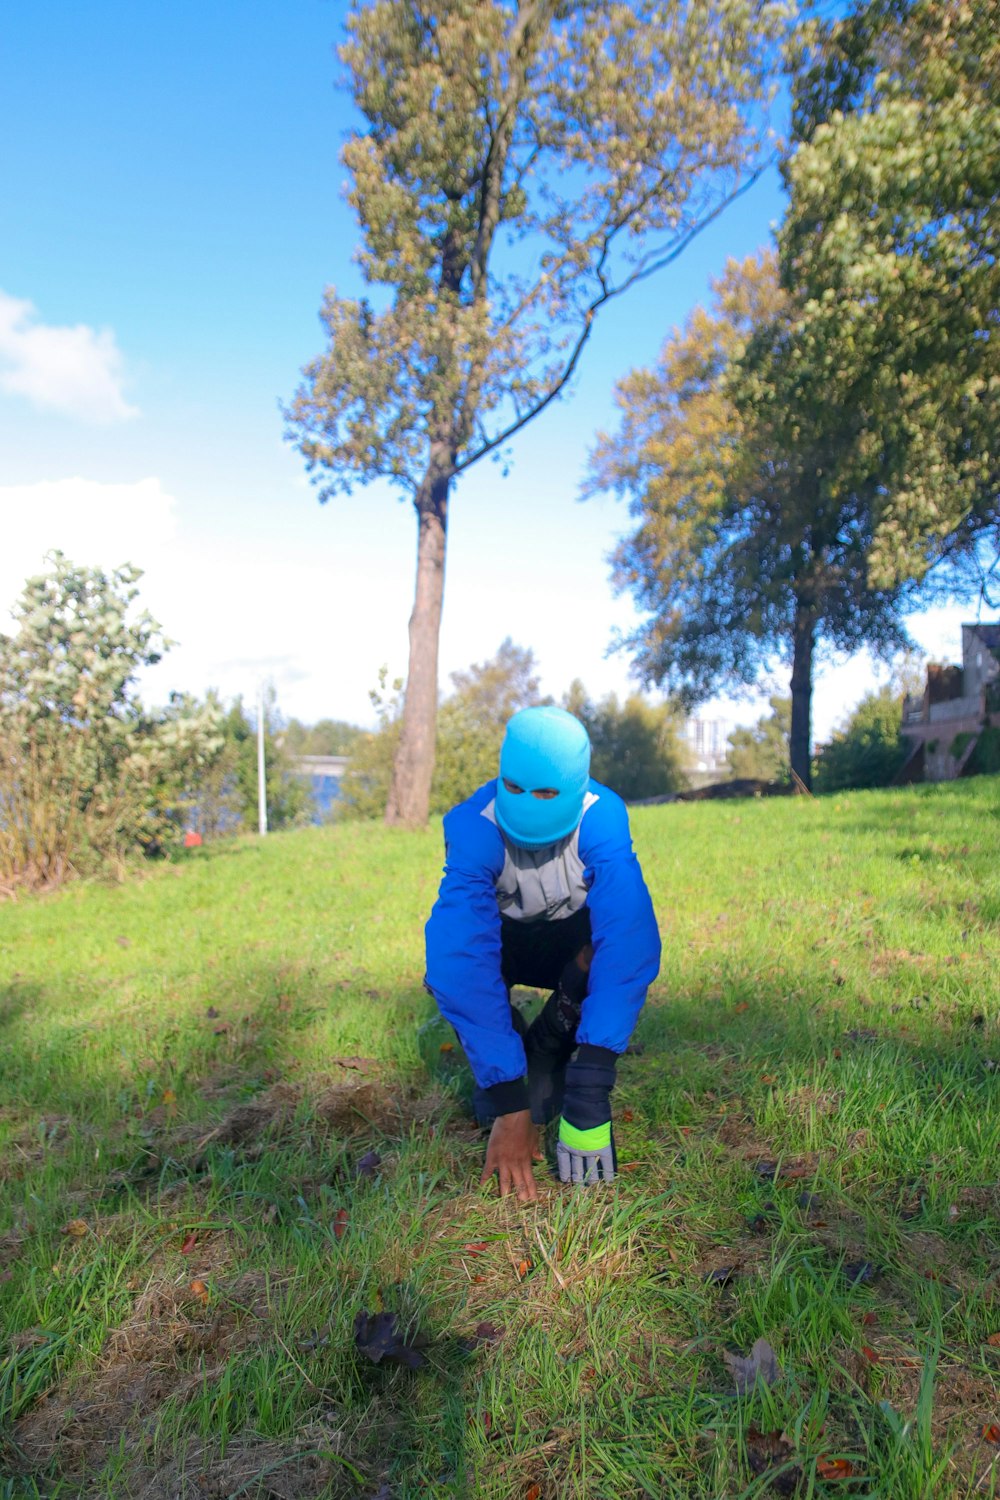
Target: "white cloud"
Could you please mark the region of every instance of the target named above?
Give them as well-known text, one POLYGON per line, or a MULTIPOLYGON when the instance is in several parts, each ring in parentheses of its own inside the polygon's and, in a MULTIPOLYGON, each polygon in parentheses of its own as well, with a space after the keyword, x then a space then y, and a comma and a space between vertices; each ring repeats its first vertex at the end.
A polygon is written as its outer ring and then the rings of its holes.
POLYGON ((36 309, 30 301, 18 299, 0 290, 0 391, 24 397, 37 406, 95 424, 114 423, 137 415, 137 409, 127 403, 122 392, 123 359, 111 329, 96 330, 84 324, 69 326, 48 325, 39 321, 36 309))
POLYGON ((78 565, 111 568, 130 562, 144 568, 159 558, 175 532, 175 500, 163 490, 160 479, 151 477, 132 483, 106 484, 77 477, 22 485, 0 486, 0 533, 4 541, 0 553, 0 617, 17 600, 26 578, 45 570, 45 554, 58 549, 78 565))

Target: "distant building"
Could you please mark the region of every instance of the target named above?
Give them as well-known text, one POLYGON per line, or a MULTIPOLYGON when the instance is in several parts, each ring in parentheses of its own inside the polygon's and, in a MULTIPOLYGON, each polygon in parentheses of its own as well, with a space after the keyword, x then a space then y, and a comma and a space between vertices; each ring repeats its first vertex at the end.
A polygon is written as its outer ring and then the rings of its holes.
POLYGON ((962 666, 929 664, 924 692, 921 696, 909 695, 904 699, 901 732, 912 744, 911 754, 895 781, 902 783, 924 780, 937 782, 955 779, 963 774, 982 731, 991 725, 1000 728, 1000 624, 962 626, 962 666))
POLYGON ((723 773, 728 769, 728 738, 734 726, 725 719, 690 718, 685 721, 683 732, 684 740, 691 755, 694 769, 699 772, 723 773))

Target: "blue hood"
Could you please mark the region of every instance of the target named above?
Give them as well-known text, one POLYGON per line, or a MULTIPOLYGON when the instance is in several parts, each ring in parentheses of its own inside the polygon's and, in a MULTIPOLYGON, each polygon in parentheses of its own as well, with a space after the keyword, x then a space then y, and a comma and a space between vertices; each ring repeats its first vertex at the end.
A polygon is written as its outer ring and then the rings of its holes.
POLYGON ((524 848, 540 848, 573 834, 581 820, 589 781, 591 747, 585 727, 573 715, 554 706, 528 708, 514 715, 508 724, 501 752, 495 807, 496 823, 512 843, 524 848), (539 799, 530 794, 537 789, 555 789, 556 797, 539 799), (504 785, 505 779, 523 790, 513 793, 504 785))

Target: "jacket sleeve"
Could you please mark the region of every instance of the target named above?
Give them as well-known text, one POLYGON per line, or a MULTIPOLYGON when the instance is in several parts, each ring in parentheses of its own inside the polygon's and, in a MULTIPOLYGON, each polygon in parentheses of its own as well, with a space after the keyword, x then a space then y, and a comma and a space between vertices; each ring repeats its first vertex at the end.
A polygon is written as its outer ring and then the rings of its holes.
POLYGON ((513 1026, 508 995, 501 974, 500 917, 495 888, 505 862, 502 840, 494 824, 480 814, 489 799, 482 791, 445 816, 445 868, 438 896, 426 926, 426 981, 443 1017, 455 1027, 479 1087, 488 1088, 522 1079, 526 1066, 524 1047, 513 1026))
POLYGON ((615 793, 601 786, 598 799, 588 808, 581 826, 579 847, 585 868, 594 952, 577 1041, 624 1053, 649 988, 659 972, 661 945, 652 903, 632 844, 626 806, 615 793))

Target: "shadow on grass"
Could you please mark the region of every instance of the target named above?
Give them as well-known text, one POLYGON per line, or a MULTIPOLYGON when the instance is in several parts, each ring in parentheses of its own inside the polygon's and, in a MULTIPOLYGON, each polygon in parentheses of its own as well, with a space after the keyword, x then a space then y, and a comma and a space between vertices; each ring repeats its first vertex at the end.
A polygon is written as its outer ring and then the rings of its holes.
MULTIPOLYGON (((201 1402, 151 1447, 146 1440, 186 1377, 215 1387, 229 1369, 246 1385, 253 1370, 294 1391, 293 1404, 265 1418, 259 1395, 244 1389, 235 1433, 284 1445, 287 1467, 267 1480, 272 1495, 476 1495, 468 1431, 477 1414, 478 1352, 441 1327, 442 1306, 429 1289, 432 1245, 421 1230, 473 1184, 476 1153, 458 1118, 468 1084, 456 1055, 428 1049, 428 1072, 402 1066, 416 1049, 398 1033, 431 1016, 431 1002, 408 986, 378 996, 385 1054, 371 1059, 301 1051, 319 1007, 332 1001, 318 981, 264 965, 250 967, 206 1010, 158 1025, 146 1037, 122 1036, 89 1048, 71 1022, 32 1058, 27 1037, 3 1066, 9 1083, 24 1079, 35 1110, 53 1110, 73 1122, 68 1138, 26 1165, 6 1197, 13 1212, 30 1200, 34 1206, 0 1290, 0 1311, 12 1336, 7 1394, 15 1424, 6 1469, 39 1484, 38 1493, 114 1494, 107 1410, 101 1415, 104 1448, 68 1445, 67 1433, 80 1434, 82 1390, 92 1371, 106 1369, 109 1340, 134 1317, 137 1290, 156 1278, 176 1299, 152 1321, 173 1343, 136 1345, 137 1364, 173 1360, 178 1386, 121 1385, 117 1427, 149 1497, 157 1470, 203 1424, 202 1472, 210 1473, 224 1443, 223 1405, 201 1402), (229 1296, 247 1274, 287 1290, 262 1302, 258 1343, 226 1345, 212 1320, 222 1315, 183 1292, 197 1280, 229 1296), (375 1367, 351 1346, 355 1315, 394 1311, 402 1328, 427 1335, 426 1370, 375 1367), (323 1489, 314 1470, 295 1490, 294 1455, 331 1449, 345 1430, 344 1457, 364 1479, 361 1486, 334 1459, 323 1489), (37 1281, 63 1259, 69 1298, 47 1293, 40 1324, 37 1281), (60 1231, 74 1219, 109 1223, 99 1250, 60 1231), (358 1162, 372 1149, 391 1164, 359 1177, 358 1162), (42 1411, 52 1450, 30 1437, 32 1416, 42 1411), (128 1078, 134 1057, 145 1050, 154 1066, 146 1077, 128 1078), (247 1022, 240 985, 261 997, 247 1022), (443 1076, 444 1092, 430 1098, 431 1074, 443 1076)), ((726 1167, 726 1193, 700 1210, 709 1231, 732 1234, 734 1217, 776 1191, 758 1163, 807 1156, 809 1173, 865 1199, 867 1222, 849 1225, 842 1246, 817 1234, 816 1249, 831 1257, 868 1250, 849 1236, 869 1236, 880 1248, 918 1232, 946 1233, 957 1184, 988 1159, 973 1156, 975 1118, 989 1119, 996 1104, 995 1076, 983 1067, 997 1045, 993 1021, 976 1030, 931 1007, 895 1018, 867 1007, 852 983, 813 985, 798 972, 725 973, 711 952, 698 963, 683 994, 661 984, 639 1022, 636 1053, 621 1063, 618 1106, 644 1115, 644 1138, 680 1185, 696 1153, 726 1167), (947 1161, 959 1114, 963 1162, 947 1161)), ((4 996, 0 1024, 8 1031, 47 1005, 42 987, 18 984, 4 996)), ((973 1225, 955 1247, 967 1264, 989 1260, 986 1230, 973 1225)), ((377 1002, 345 988, 342 1005, 377 1002)), ((632 1126, 624 1125, 620 1142, 627 1161, 632 1126)), ((628 1176, 625 1191, 641 1190, 641 1176, 628 1176)), ((927 1252, 901 1243, 903 1257, 927 1252)))

